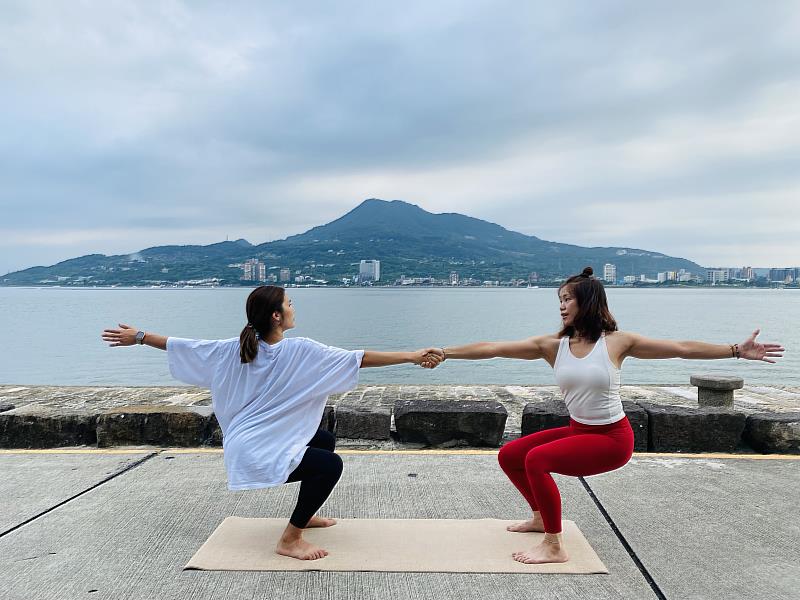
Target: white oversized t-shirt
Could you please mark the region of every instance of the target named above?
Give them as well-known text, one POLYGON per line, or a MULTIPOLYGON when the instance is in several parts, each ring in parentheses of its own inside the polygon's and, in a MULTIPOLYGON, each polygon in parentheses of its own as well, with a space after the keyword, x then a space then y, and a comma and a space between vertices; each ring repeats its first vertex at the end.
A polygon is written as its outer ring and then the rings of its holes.
POLYGON ((223 433, 224 460, 228 478, 228 489, 237 490, 270 487, 284 483, 303 458, 307 445, 319 427, 328 395, 348 391, 357 385, 363 350, 350 351, 328 346, 307 338, 286 338, 271 346, 261 340, 255 360, 247 365, 240 362, 238 338, 223 340, 193 340, 170 337, 167 342, 169 368, 173 377, 189 384, 210 388, 213 408, 223 433))

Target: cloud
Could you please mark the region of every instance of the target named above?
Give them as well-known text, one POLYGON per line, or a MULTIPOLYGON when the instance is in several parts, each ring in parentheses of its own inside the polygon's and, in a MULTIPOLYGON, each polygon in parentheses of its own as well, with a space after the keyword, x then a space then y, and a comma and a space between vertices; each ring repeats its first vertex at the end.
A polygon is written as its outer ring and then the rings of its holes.
POLYGON ((683 256, 705 264, 800 264, 800 249, 790 229, 800 185, 800 125, 796 109, 800 96, 800 8, 794 2, 771 2, 768 10, 748 2, 650 4, 632 2, 558 3, 477 2, 473 3, 241 3, 234 6, 177 1, 147 5, 113 2, 73 4, 6 2, 0 10, 0 128, 0 205, 3 228, 15 241, 13 256, 0 244, 0 272, 92 252, 127 252, 161 243, 206 243, 243 236, 256 243, 293 234, 338 217, 366 197, 401 198, 435 212, 462 212, 547 239, 587 245, 632 245, 683 256), (109 235, 108 230, 136 232, 134 237, 109 235))

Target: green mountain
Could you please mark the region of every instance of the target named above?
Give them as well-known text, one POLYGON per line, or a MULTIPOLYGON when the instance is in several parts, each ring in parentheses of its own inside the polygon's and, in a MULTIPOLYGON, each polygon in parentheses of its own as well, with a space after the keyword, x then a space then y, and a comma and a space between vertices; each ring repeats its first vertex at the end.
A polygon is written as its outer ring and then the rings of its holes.
POLYGON ((458 273, 461 279, 494 280, 527 279, 531 272, 537 272, 542 282, 578 272, 589 264, 601 275, 604 263, 616 264, 618 277, 684 269, 695 274, 704 273, 701 266, 688 260, 646 250, 615 247, 584 247, 548 241, 508 230, 498 225, 456 213, 433 214, 407 202, 368 199, 339 219, 282 240, 253 245, 244 240, 201 246, 164 246, 145 249, 132 255, 109 256, 94 254, 65 261, 49 267, 36 267, 9 274, 0 280, 3 285, 145 285, 216 278, 224 285, 253 284, 241 281, 243 262, 254 257, 266 264, 268 274, 277 274, 283 267, 312 279, 336 283, 357 273, 360 259, 377 259, 381 261, 381 283, 391 283, 401 276, 445 278, 452 272, 458 273))

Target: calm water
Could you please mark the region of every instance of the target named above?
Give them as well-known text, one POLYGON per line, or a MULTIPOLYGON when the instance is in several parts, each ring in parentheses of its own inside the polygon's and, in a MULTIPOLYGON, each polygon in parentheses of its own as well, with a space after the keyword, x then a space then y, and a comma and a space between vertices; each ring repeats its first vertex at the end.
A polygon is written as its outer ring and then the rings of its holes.
MULTIPOLYGON (((0 384, 108 385, 175 385, 168 371, 165 353, 148 347, 109 348, 99 339, 102 328, 121 322, 166 335, 195 338, 225 338, 237 336, 245 322, 243 306, 249 289, 62 289, 0 288, 0 384)), ((311 337, 325 343, 351 349, 395 350, 456 344, 481 340, 514 339, 556 331, 559 324, 557 298, 555 289, 294 289, 289 291, 297 309, 297 326, 290 334, 311 337)), ((653 337, 701 340, 724 343, 742 341, 755 327, 761 327, 763 341, 779 341, 787 347, 787 354, 778 365, 740 361, 626 360, 623 371, 623 383, 687 383, 691 372, 705 371, 738 373, 749 383, 800 385, 800 292, 785 290, 656 290, 608 289, 609 302, 621 328, 653 337)), ((362 383, 440 383, 553 384, 552 370, 544 361, 496 360, 478 362, 450 361, 432 372, 409 365, 362 370, 362 383)))

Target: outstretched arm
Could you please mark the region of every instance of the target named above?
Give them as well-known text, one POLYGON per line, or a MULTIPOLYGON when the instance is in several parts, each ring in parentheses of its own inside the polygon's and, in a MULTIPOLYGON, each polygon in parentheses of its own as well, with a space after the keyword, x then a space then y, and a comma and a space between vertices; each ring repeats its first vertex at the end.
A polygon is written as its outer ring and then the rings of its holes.
MULTIPOLYGON (((102 339, 107 342, 111 347, 136 345, 136 336, 139 330, 126 324, 119 324, 119 329, 105 329, 102 334, 102 339)), ((142 341, 143 345, 146 345, 163 350, 167 349, 167 337, 146 331, 142 341)))
POLYGON ((772 343, 763 344, 755 341, 761 330, 756 330, 743 342, 739 344, 713 344, 697 341, 680 341, 658 340, 631 333, 626 333, 628 344, 623 356, 645 359, 682 358, 687 359, 709 359, 738 358, 776 363, 772 358, 782 357, 783 348, 780 344, 772 343))
POLYGON ((374 367, 378 367, 408 363, 416 364, 426 368, 435 368, 443 359, 443 355, 440 348, 427 348, 411 352, 391 352, 365 351, 361 364, 361 368, 374 367))
POLYGON ((475 360, 494 358, 512 358, 532 360, 546 357, 548 343, 555 339, 550 336, 539 336, 516 341, 480 342, 458 346, 442 348, 444 358, 475 360))

